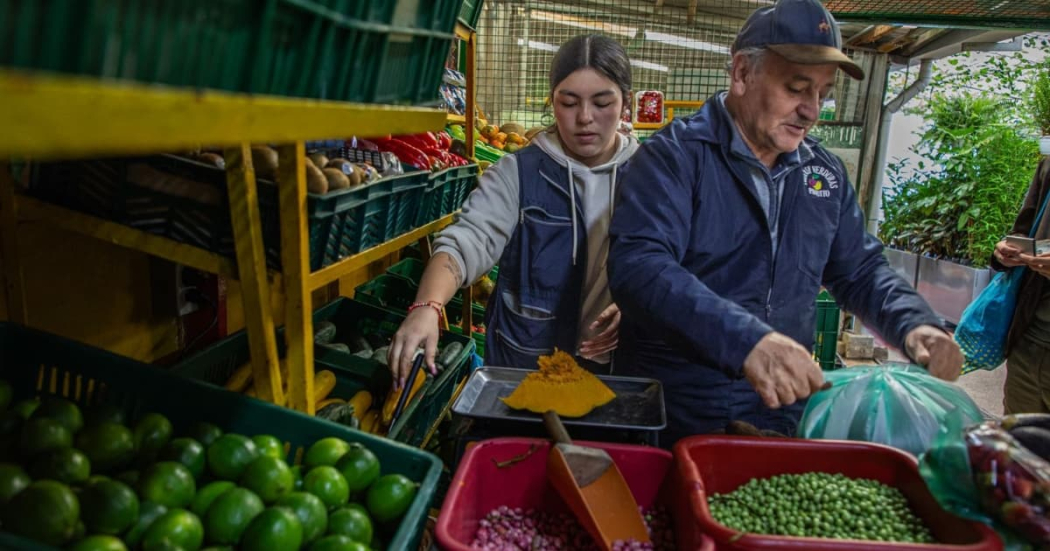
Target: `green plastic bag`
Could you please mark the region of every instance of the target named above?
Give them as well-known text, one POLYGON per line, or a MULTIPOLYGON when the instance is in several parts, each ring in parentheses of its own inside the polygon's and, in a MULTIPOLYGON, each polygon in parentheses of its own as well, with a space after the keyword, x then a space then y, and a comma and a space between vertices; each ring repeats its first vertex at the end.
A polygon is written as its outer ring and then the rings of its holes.
POLYGON ((979 408, 961 388, 931 376, 923 367, 904 364, 890 364, 883 366, 853 367, 825 373, 825 380, 832 383, 832 388, 817 393, 810 398, 800 423, 798 435, 804 438, 851 440, 879 443, 895 447, 918 456, 929 449, 949 413, 959 411, 968 424, 981 422, 984 418, 979 408))
MULTIPOLYGON (((936 438, 932 447, 920 458, 919 470, 930 491, 944 509, 958 516, 980 522, 990 526, 1000 535, 1006 551, 1028 551, 1036 548, 1025 540, 1040 541, 1040 537, 1027 529, 1028 537, 1023 537, 1005 524, 1002 515, 1002 504, 996 500, 1008 501, 1008 492, 998 499, 993 487, 988 487, 982 492, 976 483, 970 456, 971 450, 1006 452, 1010 463, 1030 463, 1034 460, 1011 444, 1004 445, 1001 431, 993 420, 979 425, 971 425, 961 412, 954 412, 948 415, 945 425, 936 438)), ((1024 529, 1028 527, 1021 523, 1017 527, 1024 529)))

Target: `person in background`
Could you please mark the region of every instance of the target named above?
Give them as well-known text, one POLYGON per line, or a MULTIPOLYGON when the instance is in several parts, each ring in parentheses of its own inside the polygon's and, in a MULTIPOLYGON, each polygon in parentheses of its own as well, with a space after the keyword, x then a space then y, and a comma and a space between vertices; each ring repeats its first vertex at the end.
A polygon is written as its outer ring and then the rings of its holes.
MULTIPOLYGON (((1007 338, 1007 373, 1004 389, 1004 405, 1006 414, 1025 413, 1050 413, 1050 284, 1046 283, 1050 275, 1050 253, 1035 255, 1027 254, 1008 244, 1005 239, 997 244, 993 254, 992 266, 999 271, 1025 265, 1029 270, 1023 275, 1018 293, 1016 307, 1007 338)), ((1028 237, 1041 207, 1050 191, 1050 157, 1044 157, 1039 164, 1023 205, 1012 227, 1011 234, 1028 237)), ((1050 217, 1044 213, 1035 234, 1035 239, 1050 239, 1050 217)))
POLYGON ((555 55, 549 72, 550 96, 556 122, 553 127, 536 135, 529 147, 505 157, 484 172, 477 188, 469 195, 456 222, 440 234, 434 242, 434 256, 427 265, 414 303, 392 341, 388 355, 396 386, 403 385, 418 346, 425 347, 425 362, 433 373, 441 309, 456 291, 487 273, 498 261, 499 275, 486 312, 485 365, 536 369, 538 356, 552 353, 555 347, 576 355, 580 364, 599 372, 609 372, 610 352, 616 347, 620 314, 609 293, 606 271, 609 227, 618 169, 636 150, 638 142, 617 132, 631 84, 630 62, 622 45, 608 37, 592 35, 575 37, 563 44, 555 55))
POLYGON ((612 296, 624 313, 616 362, 618 372, 657 378, 663 382, 669 424, 659 441, 668 447, 683 436, 722 430, 730 420, 746 421, 760 428, 794 435, 806 398, 823 386, 823 375, 812 355, 816 297, 823 284, 842 307, 856 314, 936 376, 953 381, 961 371, 962 355, 936 315, 906 282, 889 269, 878 240, 865 232, 864 218, 842 162, 807 135, 834 86, 838 69, 855 79, 863 79, 863 70, 843 53, 838 25, 819 0, 782 0, 751 13, 731 47, 730 88, 711 97, 694 117, 678 119, 647 140, 624 169, 610 234, 609 273, 612 296))

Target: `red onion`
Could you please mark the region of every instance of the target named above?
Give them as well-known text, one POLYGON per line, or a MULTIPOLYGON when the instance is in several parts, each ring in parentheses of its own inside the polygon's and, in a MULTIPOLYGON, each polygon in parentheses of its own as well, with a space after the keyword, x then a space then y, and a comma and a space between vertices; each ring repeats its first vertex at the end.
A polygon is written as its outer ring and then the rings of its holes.
MULTIPOLYGON (((566 550, 597 551, 598 547, 590 536, 570 514, 552 514, 532 509, 511 508, 502 506, 488 513, 479 523, 471 548, 492 551, 543 551, 566 550)), ((663 507, 658 506, 650 509, 640 508, 649 533, 651 543, 642 543, 634 540, 614 542, 613 549, 628 551, 639 550, 672 551, 676 548, 670 519, 667 512, 663 507)))

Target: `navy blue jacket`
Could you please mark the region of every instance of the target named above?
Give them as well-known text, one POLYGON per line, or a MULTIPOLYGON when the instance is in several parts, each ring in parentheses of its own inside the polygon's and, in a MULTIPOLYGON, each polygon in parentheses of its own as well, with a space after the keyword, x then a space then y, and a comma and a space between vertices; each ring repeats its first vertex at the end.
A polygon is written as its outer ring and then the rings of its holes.
POLYGON ((556 347, 571 354, 575 353, 585 266, 582 262, 575 266, 571 260, 575 236, 579 258, 587 258, 586 232, 580 231, 574 236, 572 207, 575 203, 577 220, 585 220, 580 203, 572 200, 569 193, 575 193, 566 171, 539 147, 528 147, 516 153, 519 172, 519 221, 499 260, 499 276, 486 313, 486 365, 536 369, 538 356, 551 354, 556 347))
POLYGON ((814 340, 815 298, 823 284, 841 307, 858 315, 894 346, 901 347, 907 332, 922 324, 941 325, 940 321, 913 289, 887 266, 880 241, 866 232, 862 213, 842 162, 809 138, 802 147, 812 150, 812 156, 785 176, 779 223, 779 244, 774 257, 770 229, 746 163, 729 154, 733 122, 713 97, 695 116, 677 120, 649 139, 624 168, 610 233, 609 276, 612 295, 624 314, 615 364, 617 373, 655 377, 663 382, 668 408, 668 429, 660 444, 669 445, 682 436, 721 430, 730 419, 746 420, 760 427, 794 434, 805 402, 774 410, 768 409, 742 374, 743 362, 760 338, 777 330, 810 349, 814 340))

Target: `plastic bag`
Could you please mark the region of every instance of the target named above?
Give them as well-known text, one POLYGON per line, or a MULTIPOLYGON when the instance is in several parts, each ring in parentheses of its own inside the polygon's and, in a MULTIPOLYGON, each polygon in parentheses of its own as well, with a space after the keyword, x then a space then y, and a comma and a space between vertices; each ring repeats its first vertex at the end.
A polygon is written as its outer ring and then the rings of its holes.
POLYGON ((979 408, 962 389, 932 376, 922 367, 903 364, 891 364, 884 366, 854 367, 825 373, 825 380, 832 383, 832 388, 817 393, 810 398, 799 425, 799 437, 865 441, 889 445, 918 456, 930 447, 949 413, 958 410, 968 424, 981 422, 984 418, 979 408))
MULTIPOLYGON (((959 415, 950 415, 944 430, 920 462, 920 472, 931 492, 942 507, 956 515, 992 525, 1003 539, 1007 549, 1030 549, 1029 543, 1041 546, 1050 545, 1050 463, 1029 451, 1007 432, 997 420, 967 426, 959 415)), ((1010 416, 1003 422, 1010 423, 1010 416)))

